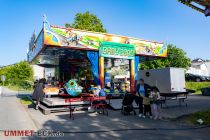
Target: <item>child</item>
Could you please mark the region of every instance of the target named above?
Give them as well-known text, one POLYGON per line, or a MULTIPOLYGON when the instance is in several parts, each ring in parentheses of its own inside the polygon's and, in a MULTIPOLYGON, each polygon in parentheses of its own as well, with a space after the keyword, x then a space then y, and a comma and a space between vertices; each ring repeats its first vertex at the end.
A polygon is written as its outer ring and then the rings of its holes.
POLYGON ((150 116, 151 119, 152 117, 152 115, 150 103, 149 94, 145 94, 145 96, 143 98, 143 104, 144 108, 143 113, 144 113, 142 117, 145 118, 148 112, 150 116))
POLYGON ((150 97, 152 101, 151 100, 152 104, 152 110, 155 121, 157 119, 162 119, 161 112, 161 107, 160 103, 161 105, 161 100, 159 99, 161 99, 159 91, 157 87, 153 87, 152 90, 151 95, 150 93, 150 97))

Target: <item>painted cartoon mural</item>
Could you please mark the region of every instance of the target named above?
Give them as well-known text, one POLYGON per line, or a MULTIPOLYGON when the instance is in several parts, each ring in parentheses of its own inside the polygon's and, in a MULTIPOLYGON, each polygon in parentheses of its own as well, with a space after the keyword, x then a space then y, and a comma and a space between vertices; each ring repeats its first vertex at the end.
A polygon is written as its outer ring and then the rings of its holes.
POLYGON ((143 40, 132 38, 121 36, 109 34, 92 32, 75 29, 69 28, 63 28, 49 25, 46 21, 44 27, 44 44, 47 45, 61 46, 75 48, 90 50, 99 50, 100 44, 102 42, 112 42, 124 44, 131 44, 135 46, 136 55, 145 55, 149 56, 166 57, 167 55, 167 47, 162 43, 154 42, 143 40))
POLYGON ((43 41, 44 43, 43 38, 43 34, 44 36, 43 30, 42 30, 37 37, 36 37, 34 33, 32 35, 31 39, 29 43, 29 49, 27 55, 29 61, 32 61, 35 57, 41 50, 43 46, 43 41))

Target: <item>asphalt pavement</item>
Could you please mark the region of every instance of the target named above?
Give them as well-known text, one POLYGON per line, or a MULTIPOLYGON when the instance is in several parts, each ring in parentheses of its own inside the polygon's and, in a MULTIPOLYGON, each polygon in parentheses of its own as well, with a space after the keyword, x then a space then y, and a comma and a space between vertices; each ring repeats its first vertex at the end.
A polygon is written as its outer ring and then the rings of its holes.
MULTIPOLYGON (((88 113, 83 111, 79 111, 75 113, 75 120, 69 119, 69 113, 67 112, 52 113, 49 115, 43 115, 41 111, 37 110, 30 106, 26 106, 21 104, 17 96, 17 92, 12 91, 4 88, 4 96, 0 98, 0 129, 3 130, 32 130, 36 131, 42 129, 49 129, 55 132, 65 132, 63 137, 57 137, 41 138, 36 136, 32 137, 5 137, 1 132, 0 139, 23 139, 28 140, 35 139, 60 139, 89 140, 93 139, 108 140, 135 140, 139 139, 146 140, 174 140, 178 139, 182 140, 209 140, 210 136, 210 128, 206 128, 194 129, 196 127, 189 125, 174 121, 170 119, 160 120, 155 120, 147 118, 140 118, 137 116, 132 115, 126 116, 123 115, 118 111, 109 110, 109 116, 104 115, 95 113, 88 113)), ((188 103, 188 107, 183 106, 179 107, 177 102, 169 102, 169 108, 163 108, 163 115, 167 118, 174 118, 197 111, 202 110, 210 109, 210 97, 198 96, 189 96, 188 103)))
POLYGON ((0 131, 1 129, 0 138, 1 140, 4 139, 22 139, 18 137, 4 137, 3 131, 6 130, 33 130, 37 131, 37 128, 27 112, 25 108, 20 102, 19 98, 17 98, 17 96, 18 92, 10 90, 6 88, 2 88, 3 92, 4 93, 0 95, 0 131))

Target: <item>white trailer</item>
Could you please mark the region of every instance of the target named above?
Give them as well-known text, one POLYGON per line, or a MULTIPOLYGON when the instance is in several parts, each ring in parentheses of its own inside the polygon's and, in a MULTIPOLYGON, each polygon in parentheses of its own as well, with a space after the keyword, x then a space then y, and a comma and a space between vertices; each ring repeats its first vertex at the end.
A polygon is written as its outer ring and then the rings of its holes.
POLYGON ((171 67, 169 68, 158 69, 140 70, 139 73, 139 79, 144 79, 145 83, 150 85, 151 86, 155 86, 159 89, 161 93, 165 93, 180 92, 186 92, 185 83, 185 69, 179 68, 175 68, 171 67))

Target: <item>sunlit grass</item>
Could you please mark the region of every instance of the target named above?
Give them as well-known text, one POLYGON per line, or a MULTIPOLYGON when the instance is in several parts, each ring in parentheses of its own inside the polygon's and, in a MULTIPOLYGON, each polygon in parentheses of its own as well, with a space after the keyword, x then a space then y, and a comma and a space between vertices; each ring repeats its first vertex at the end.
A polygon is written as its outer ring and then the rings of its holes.
POLYGON ((203 121, 203 124, 206 125, 210 125, 210 110, 205 110, 207 111, 200 111, 189 115, 182 118, 180 119, 182 119, 186 122, 192 124, 198 124, 197 120, 200 119, 204 120, 203 121))
POLYGON ((24 89, 19 87, 20 86, 14 85, 9 85, 5 87, 7 87, 7 88, 15 91, 19 91, 32 92, 34 90, 32 88, 28 89, 24 89))
POLYGON ((193 94, 201 94, 201 89, 206 87, 210 87, 210 82, 186 82, 186 88, 189 89, 195 90, 195 93, 193 94))
POLYGON ((26 97, 24 97, 20 99, 21 104, 26 105, 31 105, 32 103, 33 102, 26 97))

